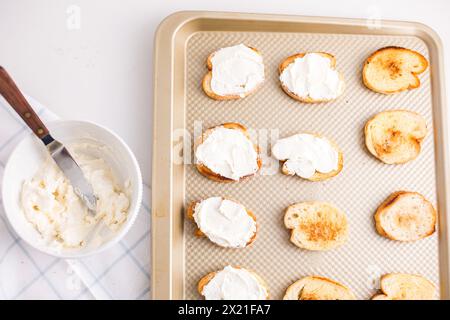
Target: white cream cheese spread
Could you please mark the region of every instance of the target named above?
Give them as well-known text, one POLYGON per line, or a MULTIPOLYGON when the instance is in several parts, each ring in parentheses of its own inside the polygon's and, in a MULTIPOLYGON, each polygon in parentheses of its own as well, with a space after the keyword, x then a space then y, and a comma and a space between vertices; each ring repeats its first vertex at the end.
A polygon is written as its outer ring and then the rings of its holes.
POLYGON ((129 181, 123 187, 117 183, 111 168, 104 159, 93 156, 85 150, 99 147, 86 144, 78 144, 67 147, 81 168, 86 178, 90 183, 97 198, 97 208, 95 216, 90 215, 87 208, 76 194, 68 180, 50 157, 42 164, 40 168, 30 180, 24 182, 21 194, 21 204, 26 218, 37 230, 48 245, 57 248, 79 248, 86 245, 85 240, 97 224, 102 222, 112 231, 116 231, 121 227, 122 223, 126 221, 130 204, 129 197, 129 181))
POLYGON ((237 129, 231 129, 220 126, 213 129, 206 138, 196 149, 195 153, 197 162, 204 165, 215 173, 223 177, 237 181, 242 177, 256 173, 258 169, 258 155, 251 140, 241 131, 237 129))
POLYGON ((247 93, 253 90, 264 81, 264 66, 262 56, 250 48, 240 43, 239 45, 223 48, 214 53, 211 60, 212 66, 212 72, 211 87, 213 92, 220 96, 235 95, 239 95, 242 97, 247 93))
POLYGON ((268 295, 266 289, 251 272, 243 269, 234 268, 230 266, 226 266, 222 271, 217 272, 213 278, 204 287, 202 293, 206 300, 266 300, 268 295))
POLYGON ((284 169, 290 174, 294 175, 294 174, 307 179, 312 177, 315 173, 317 171, 321 173, 328 173, 338 169, 339 161, 339 153, 327 139, 308 134, 303 133, 301 134, 297 134, 277 141, 272 148, 272 154, 275 158, 284 162, 284 169))
POLYGON ((337 98, 343 92, 343 82, 340 77, 339 72, 332 68, 330 59, 327 58, 317 53, 308 53, 301 58, 297 58, 284 69, 280 76, 280 80, 284 86, 286 86, 289 91, 302 98, 310 98, 314 100, 329 100, 337 98))
POLYGON ((256 231, 256 222, 247 212, 244 206, 236 202, 218 197, 211 197, 198 203, 195 207, 193 216, 198 228, 213 242, 224 247, 245 247, 254 235, 256 231))

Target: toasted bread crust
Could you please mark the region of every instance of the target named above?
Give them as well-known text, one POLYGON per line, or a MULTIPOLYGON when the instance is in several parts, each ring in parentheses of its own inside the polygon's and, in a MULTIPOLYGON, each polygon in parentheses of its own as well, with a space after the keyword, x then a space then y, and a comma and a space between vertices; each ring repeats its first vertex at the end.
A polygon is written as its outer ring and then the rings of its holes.
POLYGON ((371 298, 371 300, 392 300, 392 299, 388 297, 388 296, 382 293, 378 293, 374 295, 371 298))
MULTIPOLYGON (((209 273, 200 279, 197 286, 197 290, 199 294, 203 296, 203 290, 206 285, 213 279, 218 272, 219 271, 215 271, 209 273)), ((245 269, 245 270, 252 274, 257 280, 258 281, 260 285, 264 287, 267 293, 267 295, 266 299, 269 299, 269 293, 268 286, 264 280, 257 274, 253 271, 248 269, 245 269)), ((243 268, 239 266, 233 266, 233 268, 238 269, 243 269, 245 268, 243 268)))
MULTIPOLYGON (((247 131, 246 127, 238 123, 226 123, 207 129, 197 140, 195 144, 195 150, 199 145, 205 141, 208 136, 215 128, 222 127, 230 129, 242 131, 247 138, 250 139, 250 137, 247 131)), ((232 179, 224 177, 214 172, 206 166, 198 162, 196 165, 197 170, 203 175, 209 179, 219 182, 239 182, 232 179)), ((258 170, 253 174, 242 177, 238 180, 240 181, 254 175, 258 172, 262 165, 262 161, 259 155, 259 147, 256 145, 254 145, 255 150, 258 154, 257 159, 258 170)))
MULTIPOLYGON (((212 71, 212 58, 216 52, 213 52, 208 56, 206 61, 206 65, 209 71, 207 72, 202 80, 202 87, 206 95, 211 98, 215 100, 221 101, 232 100, 242 99, 254 93, 261 87, 263 82, 256 87, 252 91, 246 92, 243 96, 237 95, 228 95, 222 96, 217 94, 213 91, 211 87, 212 71)), ((247 47, 251 49, 260 55, 262 54, 255 48, 248 46, 247 47)))
POLYGON ((404 191, 398 191, 393 193, 387 198, 386 198, 378 208, 374 216, 375 224, 376 229, 379 234, 387 238, 389 238, 392 240, 396 240, 389 237, 385 232, 383 228, 381 227, 380 222, 380 217, 382 213, 382 211, 388 208, 396 200, 398 196, 404 193, 404 191))
POLYGON ((381 294, 375 295, 372 299, 375 297, 386 300, 431 300, 435 298, 436 290, 436 286, 430 281, 421 275, 398 273, 390 273, 382 276, 380 280, 380 292, 386 297, 380 297, 381 294), (396 287, 395 284, 399 286, 396 287))
MULTIPOLYGON (((323 181, 338 175, 342 170, 343 169, 344 161, 343 153, 335 142, 319 134, 315 133, 307 133, 314 135, 314 136, 319 138, 326 139, 338 153, 338 167, 337 169, 327 173, 323 173, 316 171, 312 177, 310 178, 305 178, 301 177, 301 178, 314 182, 323 181)), ((282 165, 281 168, 281 172, 286 175, 291 175, 284 167, 283 165, 287 160, 283 161, 280 161, 282 165)))
POLYGON ((203 296, 203 290, 206 285, 214 278, 217 273, 217 271, 215 271, 209 273, 200 279, 197 286, 198 293, 203 296))
MULTIPOLYGON (((315 100, 309 97, 301 97, 292 92, 280 81, 280 85, 284 92, 292 98, 300 102, 309 103, 315 103, 326 102, 334 100, 338 98, 330 99, 323 99, 315 100)), ((295 59, 304 57, 308 52, 304 53, 299 53, 292 55, 288 57, 280 63, 278 70, 279 70, 279 76, 287 66, 295 61, 295 59)), ((309 52, 312 53, 316 53, 321 55, 331 60, 331 67, 335 70, 336 62, 336 58, 332 54, 324 52, 309 52)), ((342 73, 339 72, 340 79, 343 85, 345 84, 342 73)))
POLYGON ((420 80, 418 76, 426 70, 428 66, 428 60, 422 55, 415 51, 401 47, 391 46, 386 46, 388 47, 380 48, 369 56, 364 63, 362 75, 363 82, 366 87, 375 92, 385 94, 392 94, 403 91, 418 88, 420 85, 420 80), (403 76, 402 72, 410 72, 414 78, 406 84, 394 86, 395 88, 384 90, 376 87, 376 80, 372 79, 372 73, 371 75, 368 69, 372 67, 374 63, 379 65, 375 66, 380 70, 377 70, 378 74, 385 72, 389 74, 396 79, 403 76), (395 56, 397 54, 399 55, 403 53, 410 54, 419 59, 420 63, 415 70, 401 70, 402 62, 400 58, 395 56), (384 56, 388 57, 388 59, 381 61, 376 60, 380 57, 380 59, 384 56))
POLYGON ((282 300, 321 300, 325 299, 344 300, 354 300, 355 296, 354 295, 349 288, 336 281, 324 277, 318 276, 309 276, 301 279, 295 282, 288 287, 284 296, 282 300), (305 292, 304 288, 308 283, 312 283, 314 282, 324 282, 317 289, 310 292, 305 292), (336 291, 336 295, 329 292, 333 287, 336 291), (330 286, 327 289, 326 286, 330 286), (327 299, 325 297, 328 295, 327 299))
POLYGON ((399 241, 416 241, 420 239, 426 238, 434 233, 436 229, 435 224, 436 226, 437 215, 436 211, 433 206, 424 196, 419 193, 415 192, 403 191, 398 191, 391 194, 378 208, 374 216, 375 224, 376 229, 379 234, 389 239, 399 241), (397 201, 401 200, 402 197, 411 195, 415 195, 418 196, 427 204, 428 208, 432 214, 433 218, 433 227, 429 229, 429 231, 413 239, 409 240, 404 240, 396 238, 395 236, 389 233, 383 228, 383 224, 381 220, 382 215, 397 201))
POLYGON ((366 147, 370 153, 381 161, 387 164, 402 164, 414 160, 420 154, 422 142, 426 136, 427 132, 426 123, 422 116, 415 112, 407 110, 388 110, 377 114, 368 120, 364 128, 365 140, 366 147), (388 117, 394 115, 408 117, 414 117, 417 123, 417 127, 424 127, 418 135, 414 136, 409 132, 403 132, 389 126, 384 127, 386 131, 382 137, 374 137, 372 134, 372 125, 375 123, 382 125, 379 121, 383 117, 388 117), (404 156, 404 154, 400 153, 396 149, 391 147, 389 143, 385 143, 391 141, 398 142, 399 138, 400 137, 403 146, 410 146, 414 151, 409 152, 408 156, 404 156))
POLYGON ((298 203, 290 206, 286 209, 284 217, 284 223, 286 228, 291 230, 291 235, 290 239, 293 244, 300 248, 309 250, 320 251, 329 250, 341 246, 346 242, 348 235, 348 226, 347 219, 344 213, 329 203, 316 201, 298 203))
MULTIPOLYGON (((257 234, 259 229, 259 226, 257 222, 256 217, 253 212, 249 210, 246 207, 246 211, 249 216, 255 221, 256 225, 256 230, 252 237, 247 243, 245 247, 247 247, 251 245, 256 239, 257 234)), ((194 201, 190 203, 186 210, 186 217, 190 220, 194 221, 195 206, 202 201, 200 200, 198 201, 194 201)), ((205 234, 197 227, 195 234, 198 237, 205 237, 205 234)), ((232 199, 227 199, 230 200, 232 199)))

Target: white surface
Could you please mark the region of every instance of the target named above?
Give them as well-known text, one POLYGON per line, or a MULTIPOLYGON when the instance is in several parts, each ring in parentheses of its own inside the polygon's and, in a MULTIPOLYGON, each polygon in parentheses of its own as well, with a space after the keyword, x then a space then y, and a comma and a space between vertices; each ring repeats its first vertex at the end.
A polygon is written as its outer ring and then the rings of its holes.
MULTIPOLYGON (((183 10, 211 10, 347 17, 375 19, 392 19, 423 22, 436 30, 442 39, 446 50, 450 47, 450 21, 446 13, 450 12, 450 1, 444 0, 345 0, 339 1, 301 0, 229 0, 225 1, 197 0, 168 0, 164 1, 146 0, 75 0, 65 1, 43 0, 0 0, 0 64, 6 67, 24 90, 62 118, 91 120, 115 130, 131 147, 140 162, 145 181, 149 181, 151 169, 152 113, 152 63, 154 31, 162 19, 173 12, 183 10), (80 11, 80 25, 77 29, 76 11, 80 11)), ((450 74, 450 68, 447 64, 447 75, 450 74)))
POLYGON ((89 245, 79 249, 59 250, 45 242, 37 231, 26 219, 20 204, 20 198, 23 182, 31 179, 45 160, 47 152, 42 143, 31 133, 20 142, 12 153, 4 169, 2 185, 2 198, 6 215, 17 234, 29 245, 43 252, 62 258, 77 258, 98 253, 119 242, 131 228, 140 209, 142 198, 142 181, 139 167, 134 156, 121 139, 107 129, 88 122, 72 121, 57 121, 48 123, 49 129, 59 141, 69 144, 78 141, 95 141, 112 151, 99 151, 101 157, 109 164, 122 185, 129 179, 131 185, 130 204, 127 219, 117 232, 111 233, 108 228, 101 228, 94 232, 106 235, 102 239, 103 243, 99 245, 89 245))

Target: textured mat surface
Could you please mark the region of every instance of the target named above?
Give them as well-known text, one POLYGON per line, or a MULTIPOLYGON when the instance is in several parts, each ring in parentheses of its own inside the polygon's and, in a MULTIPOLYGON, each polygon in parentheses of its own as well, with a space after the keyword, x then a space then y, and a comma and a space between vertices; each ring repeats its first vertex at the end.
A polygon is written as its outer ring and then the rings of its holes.
POLYGON ((196 287, 197 281, 208 272, 221 269, 228 264, 241 266, 255 271, 268 282, 271 299, 279 299, 290 284, 301 277, 314 274, 329 277, 350 287, 359 299, 368 299, 375 293, 380 275, 392 272, 419 273, 438 284, 438 244, 436 235, 413 243, 401 243, 388 240, 375 233, 373 214, 380 203, 391 193, 398 190, 408 190, 420 192, 436 205, 432 109, 429 70, 420 76, 422 84, 419 89, 389 96, 374 93, 364 87, 361 80, 362 63, 373 51, 388 45, 402 46, 416 50, 428 57, 428 50, 424 42, 414 37, 286 33, 221 32, 198 32, 189 39, 186 50, 186 127, 193 135, 194 121, 201 121, 204 129, 226 122, 239 122, 251 129, 255 138, 259 140, 265 166, 261 174, 239 183, 223 184, 211 181, 200 175, 193 165, 187 165, 185 174, 186 202, 218 195, 237 200, 254 212, 260 225, 257 239, 251 247, 240 249, 225 249, 214 245, 208 239, 194 237, 194 223, 185 220, 185 298, 200 299, 196 287), (201 81, 206 71, 205 58, 218 48, 243 43, 259 49, 263 56, 266 68, 266 82, 256 93, 242 100, 218 102, 206 97, 201 88, 201 81), (286 177, 278 171, 278 163, 270 159, 270 141, 264 137, 283 137, 302 131, 316 132, 335 140, 344 154, 344 168, 339 176, 324 182, 308 182, 297 177, 286 177), (425 117, 429 128, 429 134, 424 141, 421 154, 415 161, 402 165, 385 165, 372 156, 365 149, 363 129, 366 121, 377 112, 399 108, 416 111, 425 117), (317 104, 304 104, 293 100, 279 88, 277 64, 294 52, 323 51, 334 54, 337 60, 337 67, 344 75, 346 86, 343 96, 333 102, 317 104), (289 242, 289 233, 283 224, 284 209, 291 204, 307 200, 320 200, 333 203, 347 214, 350 229, 348 242, 342 247, 326 252, 312 252, 300 249, 289 242))

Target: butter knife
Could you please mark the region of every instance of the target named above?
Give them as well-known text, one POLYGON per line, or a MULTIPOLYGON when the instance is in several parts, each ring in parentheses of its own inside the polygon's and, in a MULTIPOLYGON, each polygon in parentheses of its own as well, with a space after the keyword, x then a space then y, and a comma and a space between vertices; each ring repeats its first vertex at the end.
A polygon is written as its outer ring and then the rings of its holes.
POLYGON ((0 93, 38 138, 43 142, 53 159, 66 177, 70 182, 75 192, 87 207, 91 214, 95 214, 97 200, 93 192, 92 186, 85 178, 83 172, 69 152, 62 143, 56 140, 50 135, 49 131, 27 101, 5 69, 0 66, 0 93))

